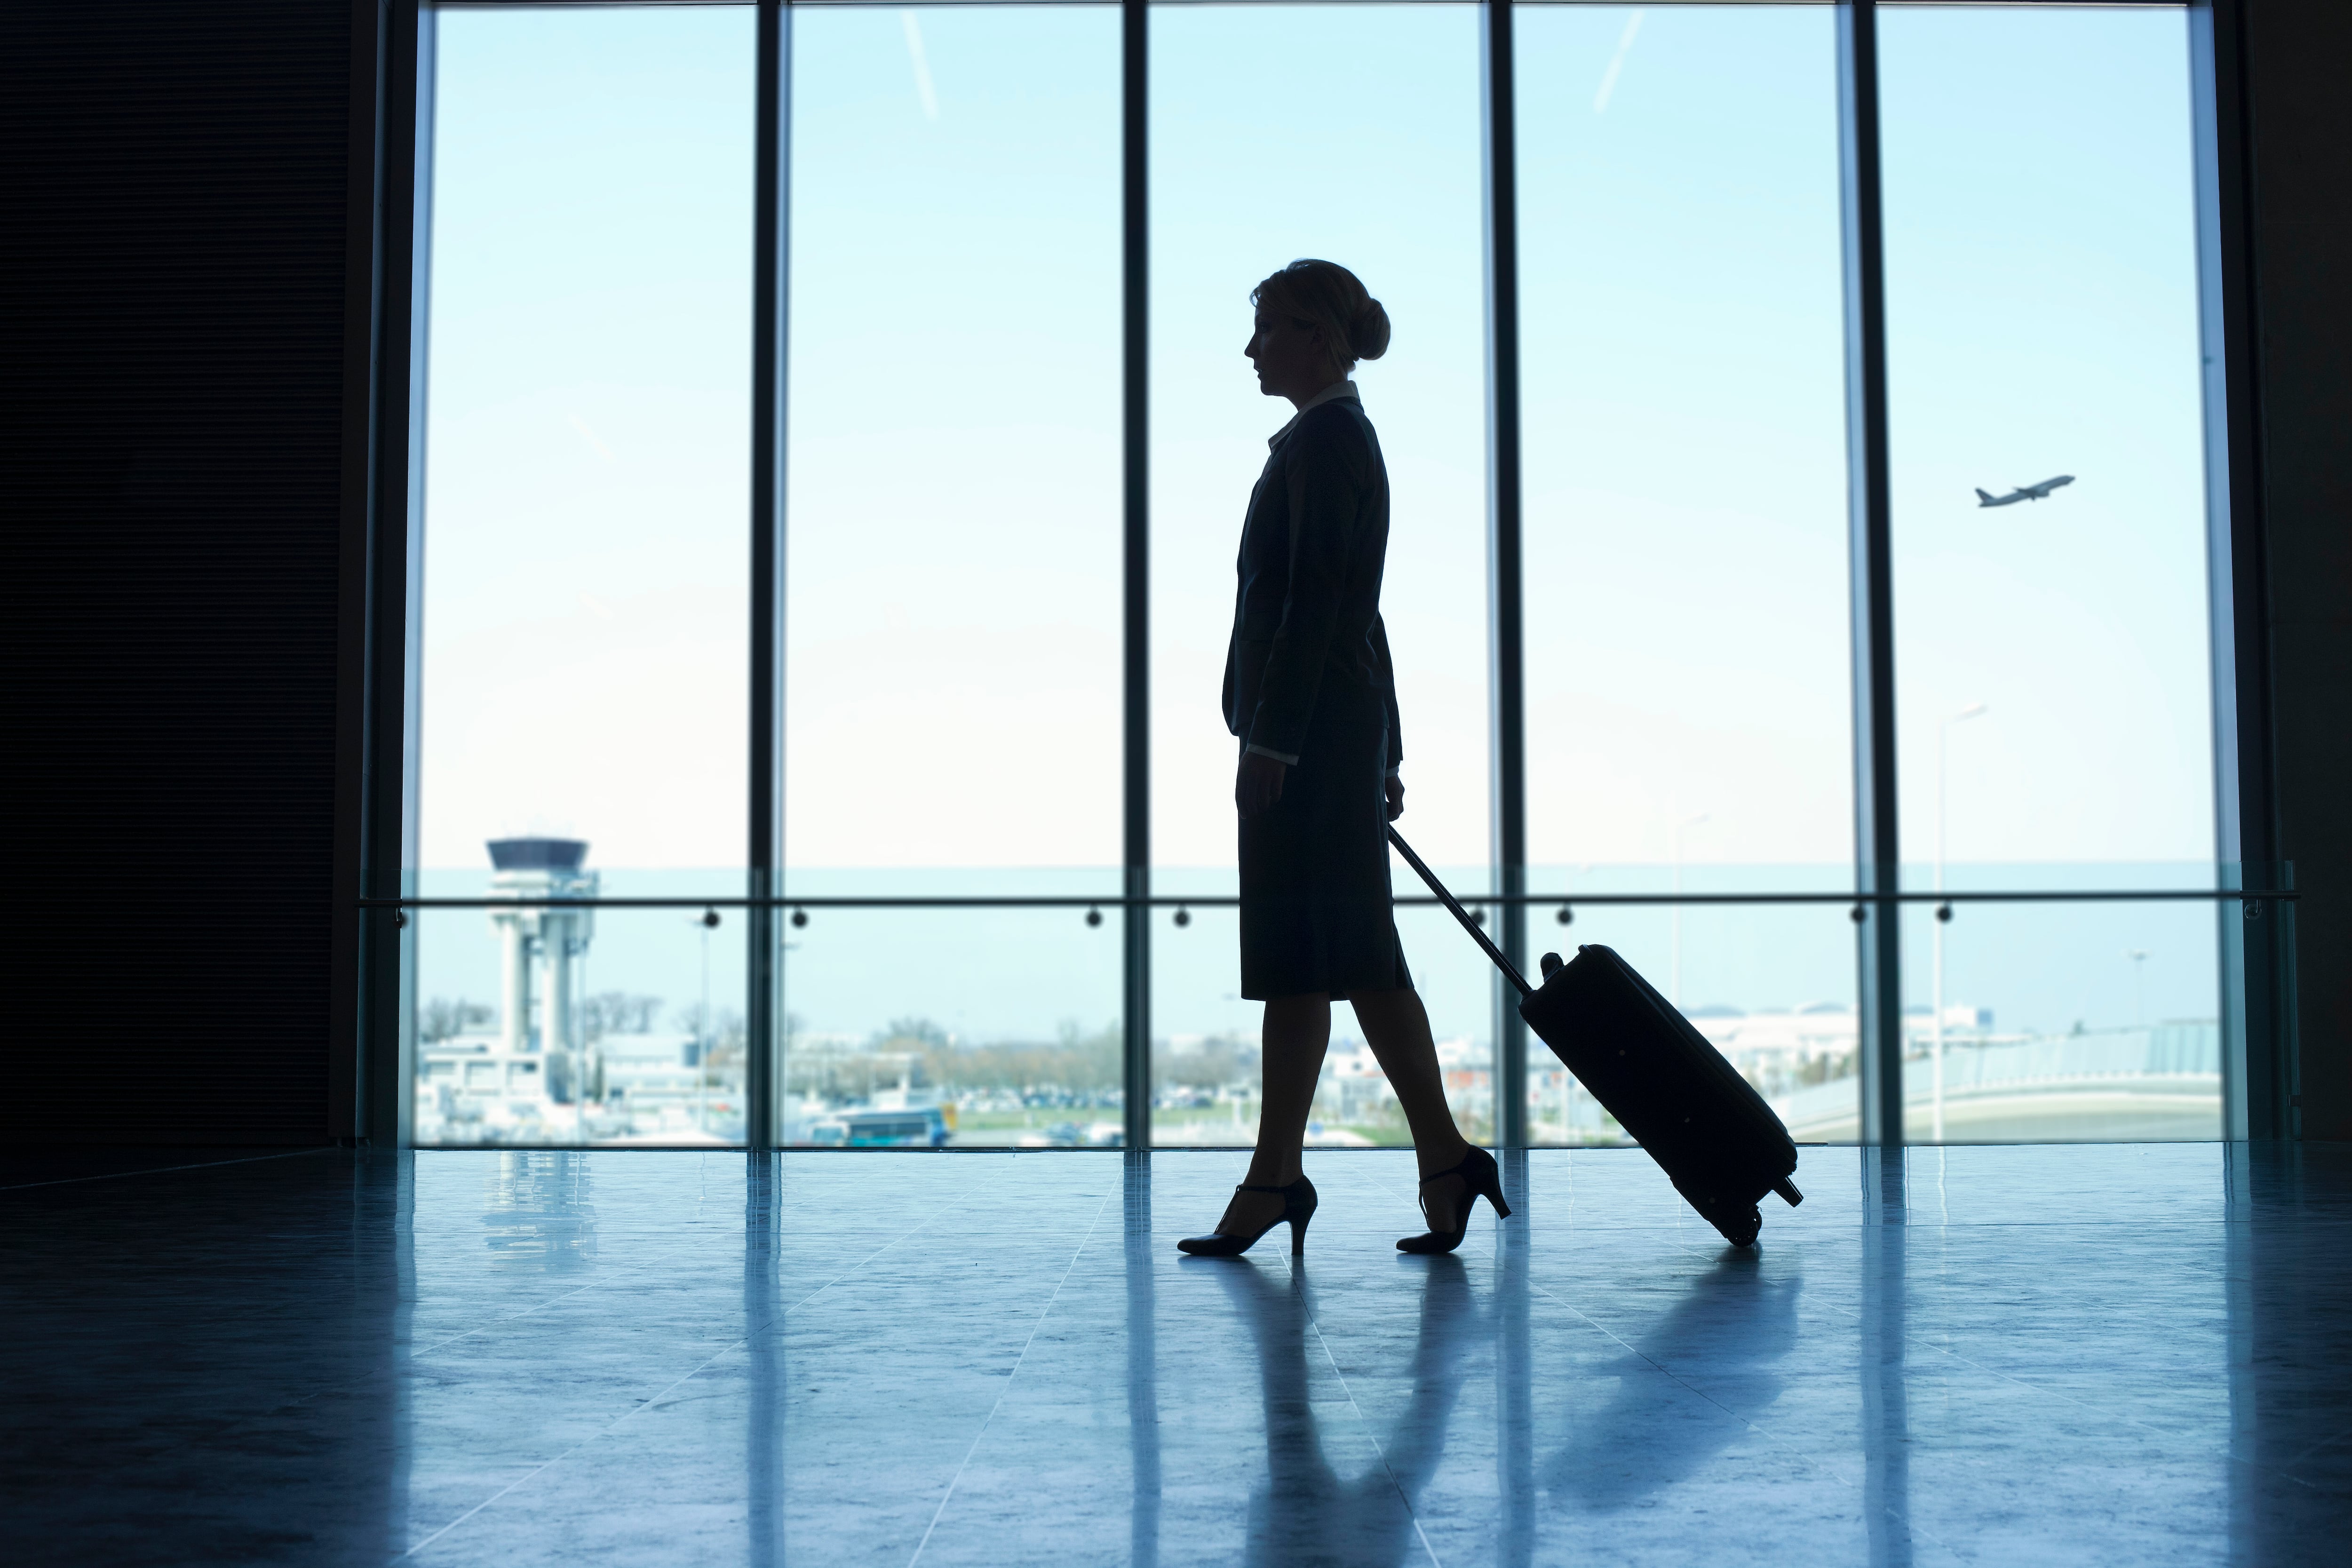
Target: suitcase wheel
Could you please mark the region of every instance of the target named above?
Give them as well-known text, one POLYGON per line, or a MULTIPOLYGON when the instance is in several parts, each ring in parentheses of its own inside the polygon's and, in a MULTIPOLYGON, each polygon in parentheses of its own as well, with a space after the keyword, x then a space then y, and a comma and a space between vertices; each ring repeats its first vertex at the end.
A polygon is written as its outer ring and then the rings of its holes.
POLYGON ((1725 1205, 1701 1213, 1736 1248, 1752 1247, 1760 1234, 1761 1223, 1760 1212, 1753 1205, 1742 1207, 1725 1205))

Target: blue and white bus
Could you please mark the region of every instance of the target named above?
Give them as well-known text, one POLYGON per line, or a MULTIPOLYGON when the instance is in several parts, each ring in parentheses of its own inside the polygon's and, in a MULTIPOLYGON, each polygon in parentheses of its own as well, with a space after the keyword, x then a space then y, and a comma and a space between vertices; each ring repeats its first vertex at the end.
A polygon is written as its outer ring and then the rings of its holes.
POLYGON ((809 1142, 821 1146, 860 1148, 940 1148, 948 1142, 949 1131, 942 1110, 937 1107, 917 1107, 905 1109, 842 1110, 811 1127, 809 1142))

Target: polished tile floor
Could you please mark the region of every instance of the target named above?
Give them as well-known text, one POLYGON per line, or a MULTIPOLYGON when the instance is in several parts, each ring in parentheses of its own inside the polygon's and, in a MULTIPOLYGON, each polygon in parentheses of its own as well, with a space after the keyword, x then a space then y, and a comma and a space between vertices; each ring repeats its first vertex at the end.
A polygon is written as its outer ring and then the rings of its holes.
POLYGON ((1414 1225, 1409 1154, 1312 1154, 1324 1205, 1300 1266, 1275 1240, 1237 1263, 1181 1258, 1172 1241, 1210 1223, 1240 1169, 1236 1155, 559 1152, 314 1153, 163 1170, 13 1159, 0 1178, 0 1556, 9 1563, 1645 1564, 2346 1563, 2352 1549, 2352 1150, 2175 1146, 1923 1149, 1885 1163, 1850 1149, 1806 1150, 1801 1209, 1769 1205, 1762 1246, 1735 1254, 1691 1215, 1639 1152, 1537 1152, 1507 1171, 1520 1218, 1480 1222, 1455 1258, 1405 1259, 1390 1244, 1414 1225))

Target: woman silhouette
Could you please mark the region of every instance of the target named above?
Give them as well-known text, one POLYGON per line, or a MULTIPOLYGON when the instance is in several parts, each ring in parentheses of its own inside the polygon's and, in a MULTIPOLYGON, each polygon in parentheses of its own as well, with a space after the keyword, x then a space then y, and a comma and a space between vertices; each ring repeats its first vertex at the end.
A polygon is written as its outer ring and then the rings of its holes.
POLYGON ((1450 1251, 1461 1243, 1476 1194, 1507 1215, 1493 1157, 1464 1141, 1449 1113, 1426 1013, 1412 986, 1394 926, 1385 824, 1402 814, 1402 753, 1392 669, 1379 604, 1389 522, 1389 488, 1378 442, 1349 374, 1358 360, 1380 357, 1391 338, 1387 313, 1349 270, 1326 260, 1296 260, 1255 289, 1255 323, 1245 349, 1265 395, 1286 397, 1298 412, 1269 442, 1271 455, 1251 497, 1240 545, 1236 606, 1224 682, 1224 714, 1241 746, 1238 782, 1242 995, 1265 1003, 1262 1037, 1263 1098, 1258 1140, 1249 1171, 1213 1235, 1180 1241, 1188 1253, 1234 1256, 1286 1219, 1298 1252, 1318 1197, 1300 1169, 1302 1142, 1329 1035, 1331 1000, 1346 999, 1403 1108, 1416 1145, 1427 1234, 1399 1240, 1405 1252, 1450 1251))

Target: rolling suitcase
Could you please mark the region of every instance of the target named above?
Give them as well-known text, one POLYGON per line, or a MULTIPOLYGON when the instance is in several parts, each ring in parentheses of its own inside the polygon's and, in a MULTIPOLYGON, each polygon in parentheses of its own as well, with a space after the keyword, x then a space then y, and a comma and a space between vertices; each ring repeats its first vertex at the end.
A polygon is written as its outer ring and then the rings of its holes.
POLYGON ((1613 951, 1599 944, 1584 945, 1564 964, 1555 952, 1543 955, 1543 984, 1533 988, 1391 826, 1389 839, 1522 994, 1519 1012, 1528 1026, 1660 1165, 1686 1201, 1736 1247, 1752 1246, 1761 1227, 1759 1200, 1769 1191, 1794 1206, 1802 1195, 1790 1180, 1797 1163, 1796 1149, 1782 1123, 1756 1090, 1697 1030, 1613 951))

